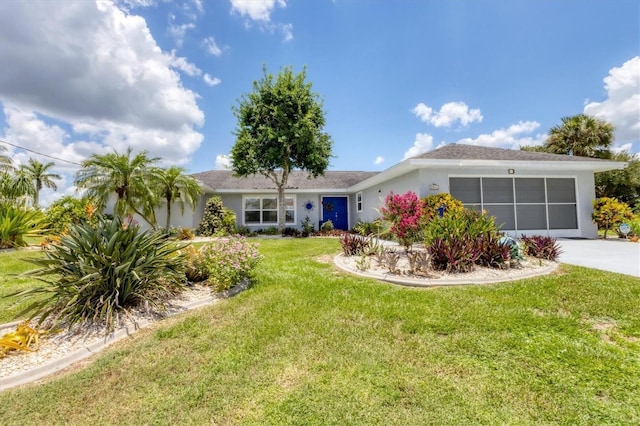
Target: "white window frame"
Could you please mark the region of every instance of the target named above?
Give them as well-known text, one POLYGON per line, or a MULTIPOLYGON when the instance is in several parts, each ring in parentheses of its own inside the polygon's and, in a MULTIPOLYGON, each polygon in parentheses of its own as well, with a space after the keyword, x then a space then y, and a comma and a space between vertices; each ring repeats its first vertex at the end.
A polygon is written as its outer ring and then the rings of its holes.
MULTIPOLYGON (((278 203, 278 198, 277 194, 258 194, 254 195, 243 195, 242 202, 242 222, 244 226, 263 226, 268 225, 270 226, 278 224, 277 215, 279 214, 278 203), (270 211, 274 211, 274 209, 265 209, 263 206, 263 199, 273 199, 275 198, 276 202, 276 221, 263 221, 263 212, 270 211), (246 222, 246 211, 258 211, 260 219, 259 222, 246 222), (259 199, 260 207, 259 209, 246 209, 246 199, 259 199)), ((296 210, 296 195, 285 195, 285 200, 292 200, 292 208, 286 208, 286 211, 292 212, 293 220, 284 222, 287 225, 295 225, 297 213, 296 210)))
POLYGON ((360 192, 357 192, 355 196, 356 200, 356 212, 360 213, 361 212, 363 211, 363 194, 360 190, 360 192))

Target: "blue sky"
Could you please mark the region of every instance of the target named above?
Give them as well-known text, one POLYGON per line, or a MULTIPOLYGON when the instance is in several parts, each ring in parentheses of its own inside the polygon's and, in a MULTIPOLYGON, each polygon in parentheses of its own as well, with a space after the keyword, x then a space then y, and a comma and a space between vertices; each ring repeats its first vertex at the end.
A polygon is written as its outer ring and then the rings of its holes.
MULTIPOLYGON (((263 65, 273 73, 290 64, 298 72, 306 65, 308 79, 324 101, 328 132, 334 140, 333 170, 383 170, 406 158, 448 143, 468 143, 517 149, 522 144, 542 144, 550 127, 559 124, 561 117, 585 112, 612 122, 616 128, 616 147, 640 153, 640 4, 637 0, 577 1, 277 0, 191 0, 172 2, 160 0, 124 0, 113 3, 67 0, 32 2, 0 1, 0 62, 0 140, 72 162, 55 161, 64 178, 57 193, 43 193, 44 203, 67 193, 73 194, 73 172, 86 156, 132 146, 195 172, 222 167, 233 143, 236 121, 231 108, 262 74, 263 65)), ((5 144, 17 164, 32 156, 46 162, 47 158, 5 144)))

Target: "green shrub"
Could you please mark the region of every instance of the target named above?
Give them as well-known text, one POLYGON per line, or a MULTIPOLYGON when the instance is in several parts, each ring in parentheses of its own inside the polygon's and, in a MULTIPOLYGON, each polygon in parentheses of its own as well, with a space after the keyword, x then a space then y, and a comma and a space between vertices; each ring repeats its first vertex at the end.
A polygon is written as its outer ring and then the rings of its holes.
POLYGON ((320 230, 323 232, 330 232, 334 230, 334 226, 332 221, 330 219, 322 223, 320 230))
POLYGON ((307 237, 312 234, 315 230, 314 224, 311 221, 310 217, 307 215, 304 220, 301 221, 302 230, 301 232, 301 236, 303 237, 307 237))
POLYGON ((497 235, 499 228, 495 224, 495 217, 491 216, 486 213, 468 209, 460 211, 452 212, 442 217, 436 217, 427 223, 425 230, 425 243, 429 244, 437 238, 447 238, 468 236, 474 240, 486 234, 497 235))
POLYGON ((22 206, 18 206, 8 202, 0 203, 0 249, 26 246, 27 244, 24 238, 28 236, 33 236, 42 235, 44 231, 42 227, 43 221, 43 215, 40 211, 22 206))
POLYGON ((207 201, 202 220, 198 228, 197 233, 203 236, 220 236, 229 235, 235 229, 236 223, 236 216, 233 211, 223 206, 222 199, 218 196, 213 196, 207 201))
POLYGON ((70 226, 68 235, 62 236, 59 244, 52 244, 45 253, 47 258, 33 261, 41 268, 26 274, 31 276, 51 278, 47 286, 20 293, 24 296, 44 294, 45 298, 30 305, 26 311, 38 316, 40 323, 50 316, 54 318, 54 324, 65 322, 69 328, 78 323, 105 323, 109 331, 113 330, 119 313, 144 304, 158 311, 163 310, 166 298, 182 291, 185 280, 185 256, 179 252, 180 248, 169 239, 163 231, 141 231, 138 226, 123 227, 121 220, 99 218, 95 227, 84 224, 70 226))
POLYGON ((208 273, 210 283, 216 291, 224 291, 236 285, 249 276, 252 270, 256 265, 261 257, 255 244, 248 243, 244 237, 239 236, 235 236, 217 240, 207 244, 200 249, 201 260, 208 273))
POLYGON ((440 193, 438 194, 428 196, 422 199, 422 215, 421 220, 426 223, 439 216, 439 208, 444 205, 444 215, 463 213, 464 207, 463 203, 452 196, 448 193, 440 193))
POLYGON ((373 234, 377 235, 381 234, 384 230, 384 224, 382 220, 378 218, 370 222, 364 221, 358 219, 357 224, 353 227, 353 231, 363 236, 367 236, 373 234))
POLYGON ((70 196, 66 196, 57 200, 49 206, 45 212, 45 219, 50 233, 54 235, 60 235, 66 233, 70 225, 75 224, 86 223, 95 224, 97 219, 94 213, 95 209, 94 204, 88 199, 84 198, 80 199, 70 196))
POLYGON ((259 233, 266 235, 276 235, 280 234, 278 227, 274 226, 270 226, 270 227, 260 230, 259 233))
POLYGON ((592 218, 597 225, 599 229, 604 229, 604 238, 606 238, 608 230, 619 226, 623 221, 633 219, 633 214, 630 207, 625 203, 619 201, 615 198, 603 197, 592 201, 593 209, 592 218))

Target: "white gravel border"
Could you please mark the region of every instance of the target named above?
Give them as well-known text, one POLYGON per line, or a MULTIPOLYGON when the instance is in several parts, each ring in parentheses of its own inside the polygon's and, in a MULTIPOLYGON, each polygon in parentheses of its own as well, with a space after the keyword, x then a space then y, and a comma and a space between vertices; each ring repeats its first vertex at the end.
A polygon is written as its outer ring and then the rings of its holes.
MULTIPOLYGON (((133 334, 140 329, 145 328, 154 323, 159 322, 146 318, 142 318, 133 323, 123 326, 107 336, 91 336, 86 339, 79 337, 67 344, 66 351, 60 356, 56 358, 54 354, 49 361, 41 362, 35 361, 36 365, 25 370, 3 377, 0 371, 0 391, 12 388, 39 380, 67 368, 73 364, 88 357, 98 353, 113 343, 133 334)), ((248 288, 250 283, 245 281, 240 284, 224 292, 213 294, 183 303, 179 304, 179 309, 167 313, 167 317, 189 310, 212 304, 221 299, 232 297, 248 288)), ((0 330, 16 328, 14 327, 22 321, 18 321, 7 324, 0 325, 0 330)), ((18 354, 10 356, 38 356, 38 351, 30 354, 18 354)), ((0 366, 2 366, 2 359, 0 359, 0 366)))

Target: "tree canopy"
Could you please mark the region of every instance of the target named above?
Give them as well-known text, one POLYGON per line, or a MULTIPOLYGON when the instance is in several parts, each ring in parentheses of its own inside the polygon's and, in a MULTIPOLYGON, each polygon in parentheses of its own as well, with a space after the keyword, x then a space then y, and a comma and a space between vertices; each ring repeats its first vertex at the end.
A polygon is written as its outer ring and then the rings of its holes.
POLYGON ((546 150, 551 153, 600 158, 608 158, 610 155, 610 150, 613 140, 613 134, 614 128, 610 123, 585 114, 579 114, 574 116, 561 118, 562 124, 552 127, 549 132, 549 136, 545 144, 546 150))
POLYGON ((156 168, 152 171, 152 180, 154 187, 154 191, 163 199, 167 201, 167 206, 166 229, 169 229, 171 220, 171 207, 173 202, 177 201, 182 212, 184 212, 185 201, 194 209, 202 190, 195 178, 184 174, 185 169, 176 166, 172 166, 166 169, 156 168))
POLYGON ((60 180, 61 176, 54 173, 49 173, 49 169, 55 165, 52 161, 44 164, 35 159, 30 158, 28 164, 23 166, 22 167, 26 173, 30 176, 34 184, 34 190, 33 194, 34 200, 34 207, 38 208, 39 204, 39 194, 43 187, 43 185, 56 191, 57 190, 57 186, 54 180, 60 180))
POLYGON ((88 196, 96 200, 102 209, 111 195, 116 195, 114 210, 115 215, 121 218, 136 213, 155 228, 156 224, 154 209, 156 202, 156 195, 149 184, 153 164, 159 161, 157 157, 149 158, 145 150, 132 157, 132 150, 130 146, 125 154, 119 154, 115 152, 102 155, 95 154, 82 163, 82 168, 77 172, 75 183, 78 188, 86 188, 88 196))
POLYGON ((278 227, 283 230, 285 223, 285 204, 284 192, 291 170, 300 169, 308 172, 310 177, 316 177, 322 175, 329 165, 329 160, 332 154, 332 138, 322 130, 326 122, 322 101, 317 94, 311 91, 311 83, 306 82, 306 69, 295 75, 291 67, 283 68, 276 77, 268 73, 265 66, 262 79, 253 83, 253 91, 242 96, 237 106, 232 110, 238 121, 235 133, 236 140, 231 152, 232 170, 237 176, 262 175, 273 181, 278 190, 278 227))

